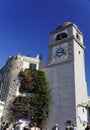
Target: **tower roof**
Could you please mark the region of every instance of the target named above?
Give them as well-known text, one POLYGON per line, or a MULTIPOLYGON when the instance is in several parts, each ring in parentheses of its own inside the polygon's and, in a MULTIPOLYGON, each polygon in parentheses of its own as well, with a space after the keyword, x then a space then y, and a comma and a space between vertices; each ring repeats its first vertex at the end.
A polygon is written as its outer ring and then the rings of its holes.
POLYGON ((72 25, 74 23, 70 22, 66 22, 62 24, 57 27, 56 30, 60 29, 69 25, 72 25))
POLYGON ((82 32, 81 32, 77 26, 77 25, 72 22, 64 22, 64 23, 56 27, 57 28, 53 31, 49 33, 51 34, 56 33, 56 32, 61 31, 67 28, 67 27, 74 26, 72 27, 76 28, 77 31, 83 36, 82 32))

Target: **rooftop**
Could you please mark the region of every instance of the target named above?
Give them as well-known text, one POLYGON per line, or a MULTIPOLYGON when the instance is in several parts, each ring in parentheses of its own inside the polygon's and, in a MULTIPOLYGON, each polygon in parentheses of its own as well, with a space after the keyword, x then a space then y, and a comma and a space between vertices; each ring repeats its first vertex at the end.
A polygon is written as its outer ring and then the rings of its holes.
POLYGON ((74 23, 70 22, 66 22, 62 24, 57 27, 56 30, 60 29, 61 28, 65 27, 69 25, 72 25, 74 23))

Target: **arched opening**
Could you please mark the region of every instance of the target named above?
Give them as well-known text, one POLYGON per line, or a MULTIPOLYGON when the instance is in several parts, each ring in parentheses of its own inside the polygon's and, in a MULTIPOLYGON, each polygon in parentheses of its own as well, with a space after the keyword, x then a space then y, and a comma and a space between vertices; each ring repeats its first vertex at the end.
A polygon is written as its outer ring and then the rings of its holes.
POLYGON ((67 37, 68 36, 67 33, 63 32, 65 33, 61 33, 56 36, 56 41, 59 40, 60 40, 67 37))

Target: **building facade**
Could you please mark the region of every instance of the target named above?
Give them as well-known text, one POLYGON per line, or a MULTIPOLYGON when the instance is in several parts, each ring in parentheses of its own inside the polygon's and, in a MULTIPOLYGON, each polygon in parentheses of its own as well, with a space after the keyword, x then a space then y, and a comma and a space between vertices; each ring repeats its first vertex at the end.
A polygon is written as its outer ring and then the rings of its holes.
POLYGON ((40 61, 40 57, 39 53, 36 57, 37 58, 33 58, 28 56, 24 56, 20 54, 16 55, 18 56, 10 56, 5 65, 0 71, 0 100, 4 102, 5 102, 5 104, 2 116, 2 120, 6 122, 8 122, 11 118, 8 112, 9 106, 9 104, 13 102, 16 96, 17 97, 19 94, 20 96, 19 90, 18 92, 20 84, 20 80, 18 76, 19 72, 24 70, 28 68, 37 69, 38 71, 39 67, 40 61))
POLYGON ((5 102, 5 107, 3 113, 3 120, 7 121, 9 116, 7 111, 9 103, 13 101, 15 97, 19 95, 18 89, 20 85, 20 83, 18 77, 19 72, 27 68, 33 68, 40 69, 44 71, 45 71, 50 90, 51 94, 51 101, 49 111, 49 115, 46 121, 44 128, 45 130, 46 128, 51 129, 55 124, 59 124, 60 129, 65 129, 67 125, 76 124, 79 130, 84 130, 86 126, 87 122, 87 107, 86 107, 88 103, 86 79, 85 76, 85 72, 84 51, 85 47, 83 41, 83 35, 76 25, 70 22, 68 22, 59 26, 53 31, 50 34, 49 42, 48 47, 48 58, 45 64, 40 61, 40 55, 39 55, 35 58, 19 55, 12 57, 10 57, 6 64, 0 71, 0 91, 1 95, 0 96, 0 100, 5 102))
POLYGON ((78 128, 80 130, 84 130, 86 126, 87 122, 87 108, 82 106, 87 106, 88 103, 87 98, 87 88, 85 74, 84 55, 84 51, 85 47, 83 41, 83 35, 76 25, 70 22, 66 22, 68 23, 65 23, 56 28, 55 30, 50 33, 50 40, 48 46, 48 60, 45 68, 42 68, 45 70, 50 88, 51 88, 52 102, 52 104, 50 110, 49 117, 46 123, 46 126, 44 126, 49 128, 50 129, 55 123, 59 124, 60 128, 61 129, 65 129, 66 125, 75 124, 78 128))

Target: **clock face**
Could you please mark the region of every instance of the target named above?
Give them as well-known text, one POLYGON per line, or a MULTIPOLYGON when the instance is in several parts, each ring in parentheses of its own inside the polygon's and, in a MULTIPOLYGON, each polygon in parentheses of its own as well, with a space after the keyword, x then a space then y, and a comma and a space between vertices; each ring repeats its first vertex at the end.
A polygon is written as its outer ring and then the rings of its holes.
POLYGON ((68 57, 68 44, 66 43, 62 43, 64 44, 61 44, 57 46, 53 47, 52 54, 52 61, 59 61, 66 60, 68 57))

